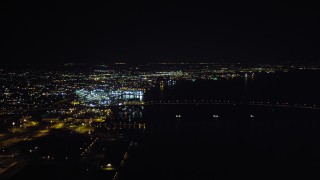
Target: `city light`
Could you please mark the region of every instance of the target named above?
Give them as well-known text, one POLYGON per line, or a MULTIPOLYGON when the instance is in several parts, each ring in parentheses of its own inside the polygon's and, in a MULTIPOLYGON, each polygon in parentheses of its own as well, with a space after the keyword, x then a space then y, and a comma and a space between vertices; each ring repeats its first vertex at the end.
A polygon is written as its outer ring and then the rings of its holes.
POLYGON ((97 106, 105 106, 113 104, 120 101, 136 100, 141 101, 143 100, 143 95, 144 95, 143 91, 139 90, 118 90, 110 91, 98 89, 92 90, 88 90, 82 89, 80 90, 76 90, 76 94, 79 98, 82 101, 87 105, 92 107, 97 106))

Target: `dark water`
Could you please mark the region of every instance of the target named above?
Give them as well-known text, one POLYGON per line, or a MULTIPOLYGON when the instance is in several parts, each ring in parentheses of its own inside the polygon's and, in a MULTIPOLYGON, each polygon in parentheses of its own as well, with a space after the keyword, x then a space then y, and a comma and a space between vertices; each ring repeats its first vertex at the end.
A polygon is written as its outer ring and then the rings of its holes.
POLYGON ((126 179, 237 179, 241 178, 252 179, 286 179, 296 177, 309 179, 315 176, 319 178, 318 169, 320 165, 320 115, 319 111, 284 108, 261 108, 236 106, 192 105, 182 105, 178 106, 170 105, 163 106, 159 105, 146 108, 147 113, 146 117, 150 118, 150 125, 149 130, 140 148, 140 152, 132 164, 127 169, 126 179), (177 113, 182 115, 181 120, 174 117, 177 113), (219 118, 214 119, 211 114, 219 114, 219 118), (249 114, 254 114, 255 118, 250 118, 249 114))
POLYGON ((320 75, 320 71, 301 71, 297 72, 282 73, 270 74, 260 74, 253 77, 255 78, 240 78, 224 80, 210 81, 198 80, 194 82, 188 81, 179 82, 174 86, 165 85, 163 91, 161 91, 158 85, 146 94, 145 100, 177 100, 175 99, 184 100, 202 100, 200 99, 209 100, 225 100, 240 101, 244 99, 247 101, 255 101, 286 102, 294 104, 296 103, 319 104, 320 98, 320 86, 318 86, 320 75))
MULTIPOLYGON (((262 107, 241 105, 155 105, 146 107, 146 118, 149 125, 147 134, 137 154, 125 170, 124 179, 243 179, 288 179, 292 178, 309 179, 319 179, 318 169, 320 168, 320 110, 278 107, 262 107), (176 118, 176 114, 180 114, 182 118, 176 118), (213 114, 220 116, 213 119, 213 114), (254 114, 254 118, 249 116, 254 114)), ((162 92, 158 86, 146 94, 146 100, 205 99, 217 99, 241 101, 244 97, 250 100, 259 100, 275 102, 304 103, 319 104, 320 88, 316 84, 320 72, 294 72, 289 74, 264 75, 249 79, 237 79, 225 81, 210 81, 178 82, 176 86, 166 86, 162 92)))

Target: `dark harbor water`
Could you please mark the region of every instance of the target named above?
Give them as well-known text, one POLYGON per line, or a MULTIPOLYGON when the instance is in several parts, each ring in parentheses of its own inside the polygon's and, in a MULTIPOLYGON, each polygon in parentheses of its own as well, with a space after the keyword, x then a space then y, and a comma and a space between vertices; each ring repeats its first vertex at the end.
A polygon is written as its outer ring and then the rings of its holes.
POLYGON ((145 108, 145 117, 149 125, 144 140, 141 144, 139 153, 126 169, 125 179, 241 179, 288 179, 292 178, 311 179, 318 179, 320 176, 317 172, 320 167, 320 110, 269 106, 268 107, 247 105, 246 102, 255 101, 262 101, 271 103, 284 102, 291 104, 319 104, 320 94, 320 87, 316 85, 319 77, 319 72, 292 72, 283 74, 264 74, 254 78, 211 81, 177 82, 175 86, 167 85, 163 87, 157 86, 146 94, 146 101, 181 100, 230 100, 238 102, 244 102, 244 104, 230 105, 152 105, 145 108), (176 115, 182 116, 178 119, 176 115))
POLYGON ((145 101, 156 100, 227 100, 240 102, 241 100, 248 101, 267 101, 275 103, 278 102, 287 102, 292 104, 299 103, 319 104, 320 98, 320 86, 317 85, 320 77, 320 71, 294 71, 296 72, 268 74, 261 74, 246 78, 241 78, 218 80, 204 81, 206 80, 186 81, 178 81, 175 85, 166 84, 162 87, 159 85, 151 89, 145 96, 145 101))
POLYGON ((318 169, 320 165, 320 130, 320 111, 286 108, 268 108, 225 105, 182 105, 178 106, 170 105, 146 106, 146 116, 150 121, 150 126, 144 140, 141 144, 139 152, 126 170, 126 179, 243 179, 285 179, 294 178, 308 179, 319 178, 318 169), (213 114, 218 114, 219 118, 213 118, 213 114), (176 118, 176 114, 180 114, 182 118, 176 118))

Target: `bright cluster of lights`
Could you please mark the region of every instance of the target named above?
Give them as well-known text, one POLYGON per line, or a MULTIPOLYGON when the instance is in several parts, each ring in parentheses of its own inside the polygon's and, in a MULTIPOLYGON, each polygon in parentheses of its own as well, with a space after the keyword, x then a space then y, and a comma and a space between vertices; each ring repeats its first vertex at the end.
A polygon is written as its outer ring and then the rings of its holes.
POLYGON ((133 100, 131 99, 142 101, 144 93, 140 90, 121 90, 109 91, 100 89, 90 90, 81 89, 76 91, 76 94, 86 105, 91 106, 104 106, 116 103, 120 100, 124 101, 133 100))
POLYGON ((97 89, 91 91, 83 89, 76 91, 76 95, 87 104, 91 106, 95 106, 98 104, 103 105, 107 105, 111 103, 111 100, 108 94, 105 90, 97 89))

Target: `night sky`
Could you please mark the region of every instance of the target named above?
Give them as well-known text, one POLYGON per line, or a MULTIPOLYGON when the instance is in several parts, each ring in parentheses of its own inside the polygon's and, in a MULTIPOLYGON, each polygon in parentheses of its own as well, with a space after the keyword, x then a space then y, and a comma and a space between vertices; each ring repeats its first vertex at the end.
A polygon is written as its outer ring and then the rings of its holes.
POLYGON ((122 62, 133 62, 137 63, 152 62, 286 62, 319 62, 320 56, 319 50, 320 12, 315 4, 299 3, 270 3, 270 1, 246 2, 220 1, 224 3, 212 3, 200 1, 166 1, 150 1, 140 2, 133 1, 129 2, 120 0, 114 1, 109 0, 104 3, 69 1, 42 1, 38 2, 22 1, 11 1, 1 5, 1 63, 34 63, 95 62, 99 63, 122 62))

